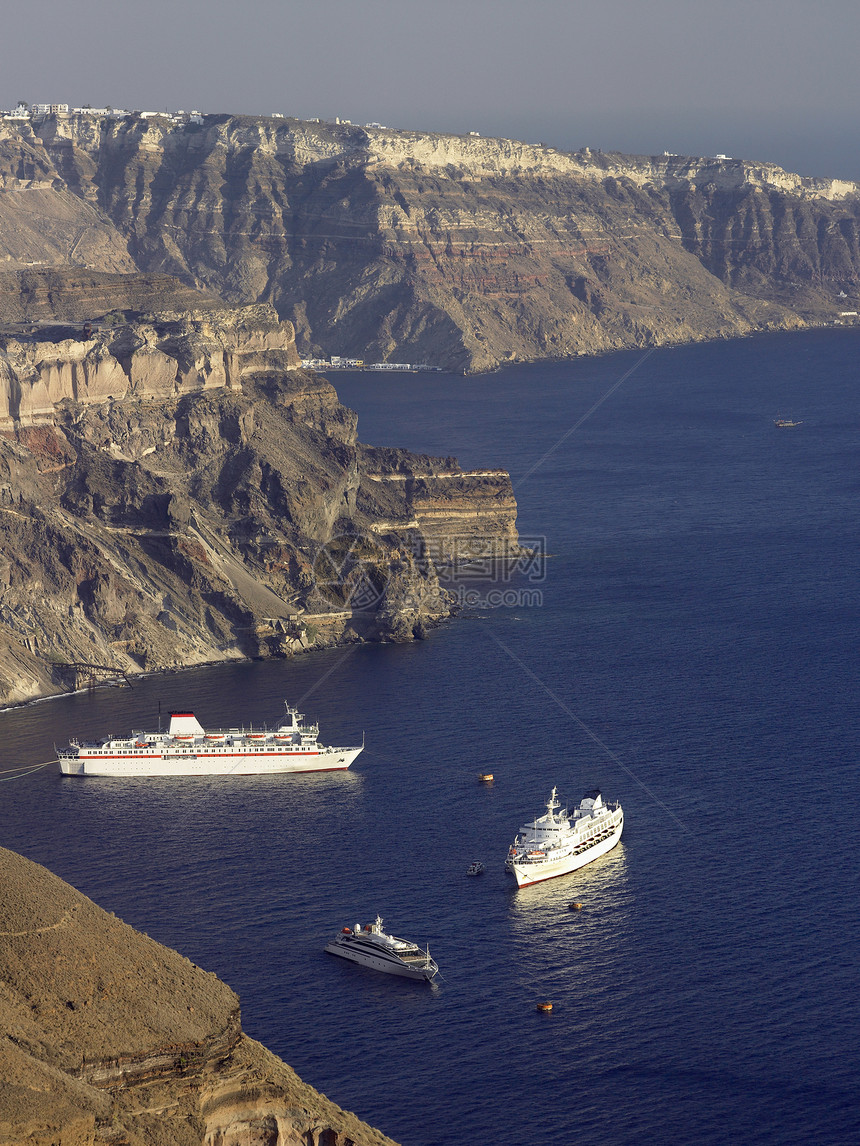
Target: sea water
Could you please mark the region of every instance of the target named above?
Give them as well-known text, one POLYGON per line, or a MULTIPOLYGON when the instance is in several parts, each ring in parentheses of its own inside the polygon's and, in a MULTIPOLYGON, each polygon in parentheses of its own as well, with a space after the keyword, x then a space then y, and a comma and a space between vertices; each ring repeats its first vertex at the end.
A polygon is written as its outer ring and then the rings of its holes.
POLYGON ((319 721, 324 743, 368 744, 348 774, 173 780, 61 779, 56 766, 0 784, 0 842, 44 864, 109 910, 223 978, 241 995, 243 1026, 332 1099, 409 1146, 458 1146, 467 1143, 845 1143, 860 1134, 858 953, 858 545, 858 332, 827 331, 508 369, 486 377, 335 375, 342 401, 359 411, 361 440, 457 457, 465 467, 504 467, 512 473, 522 535, 549 556, 507 582, 495 608, 477 572, 464 573, 471 603, 457 620, 411 646, 359 646, 285 661, 241 664, 160 676, 0 714, 6 768, 51 759, 54 742, 156 726, 159 706, 194 710, 204 725, 273 722, 286 697, 319 721), (622 844, 582 871, 518 892, 502 865, 517 827, 542 811, 553 785, 571 805, 595 785, 626 811, 622 844), (341 928, 379 915, 394 934, 428 945, 442 972, 432 987, 378 974, 323 954, 324 943, 341 928), (464 874, 473 858, 487 866, 479 879, 464 874), (778 430, 776 416, 802 423, 778 430))

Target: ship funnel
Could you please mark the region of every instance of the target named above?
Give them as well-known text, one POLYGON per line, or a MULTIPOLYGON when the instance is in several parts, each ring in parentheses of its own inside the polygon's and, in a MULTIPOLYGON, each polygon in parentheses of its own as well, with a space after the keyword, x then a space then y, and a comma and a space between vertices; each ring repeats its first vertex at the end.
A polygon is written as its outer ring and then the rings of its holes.
POLYGON ((171 717, 168 735, 175 736, 204 735, 205 731, 196 718, 193 713, 171 713, 171 717))

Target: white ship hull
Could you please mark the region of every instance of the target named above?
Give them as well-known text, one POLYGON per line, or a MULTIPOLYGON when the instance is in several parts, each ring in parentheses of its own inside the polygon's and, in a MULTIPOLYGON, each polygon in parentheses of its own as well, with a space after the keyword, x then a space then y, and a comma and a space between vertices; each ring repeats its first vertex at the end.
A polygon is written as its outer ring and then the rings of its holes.
POLYGON ((160 752, 133 749, 124 754, 91 756, 82 750, 75 756, 59 755, 61 774, 78 776, 159 777, 260 775, 305 772, 347 770, 361 751, 362 747, 340 748, 321 748, 317 750, 284 749, 269 746, 262 748, 211 750, 168 749, 160 752))
POLYGON ((57 754, 62 774, 78 776, 127 777, 175 777, 261 775, 303 772, 347 770, 364 747, 328 747, 319 742, 317 724, 304 724, 302 715, 287 704, 283 722, 274 729, 237 728, 207 731, 191 712, 172 712, 167 732, 137 732, 121 737, 109 736, 97 741, 81 743, 75 740, 57 754))
POLYGON ((519 887, 529 886, 576 871, 604 855, 614 848, 620 840, 623 827, 623 816, 612 833, 605 839, 593 843, 581 850, 574 848, 570 853, 556 859, 526 863, 513 862, 512 869, 519 887))
POLYGON ((427 950, 423 951, 413 943, 384 932, 382 919, 378 914, 375 922, 362 927, 358 923, 354 928, 344 927, 340 933, 325 946, 325 951, 370 969, 384 973, 419 981, 431 981, 438 972, 438 967, 427 950))
POLYGON ((397 963, 384 955, 362 950, 356 950, 334 940, 325 946, 325 952, 350 960, 355 963, 383 973, 395 975, 413 980, 420 980, 430 981, 436 973, 436 968, 412 967, 397 963))

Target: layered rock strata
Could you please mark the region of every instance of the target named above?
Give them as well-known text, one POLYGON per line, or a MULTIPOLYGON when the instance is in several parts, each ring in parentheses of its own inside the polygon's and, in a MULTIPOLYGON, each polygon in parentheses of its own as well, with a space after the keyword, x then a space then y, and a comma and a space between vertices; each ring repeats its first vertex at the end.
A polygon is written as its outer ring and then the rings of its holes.
POLYGON ((98 1143, 156 1146, 222 1146, 228 1142, 274 1146, 383 1146, 391 1141, 302 1082, 292 1069, 242 1032, 238 997, 225 983, 106 912, 45 869, 4 848, 0 853, 0 1146, 94 1146, 98 1143))
POLYGON ((240 310, 151 315, 146 321, 94 329, 89 335, 52 342, 18 336, 0 342, 0 703, 73 688, 110 674, 128 674, 243 657, 282 656, 327 644, 365 640, 412 640, 451 614, 455 604, 439 583, 436 565, 447 558, 439 537, 454 536, 461 556, 478 551, 485 536, 516 547, 515 503, 507 474, 464 473, 455 461, 373 449, 357 442, 357 415, 342 406, 327 380, 299 369, 292 329, 263 304, 240 310))
POLYGON ((65 400, 90 407, 110 400, 170 398, 217 388, 241 389, 245 379, 296 369, 299 365, 292 325, 280 322, 270 307, 258 306, 236 311, 196 311, 174 316, 154 314, 149 322, 98 327, 83 338, 67 338, 55 343, 32 337, 25 340, 6 336, 0 367, 0 428, 54 423, 57 409, 65 400))
POLYGON ((374 449, 365 451, 365 463, 372 468, 365 476, 365 488, 380 506, 390 507, 388 519, 374 522, 372 528, 377 533, 418 529, 427 551, 433 554, 436 561, 446 564, 457 561, 460 554, 477 553, 483 541, 491 539, 499 543, 502 551, 512 553, 517 550, 516 506, 509 475, 505 470, 462 471, 455 459, 422 459, 417 465, 402 451, 374 449))
POLYGON ((112 274, 66 266, 0 273, 0 329, 25 328, 30 335, 41 327, 50 331, 56 326, 66 324, 80 330, 155 311, 174 311, 223 309, 223 301, 185 285, 173 276, 156 274, 145 275, 134 272, 112 274))
MULTIPOLYGON (((114 255, 94 239, 108 220, 139 271, 169 273, 236 303, 268 301, 295 323, 301 351, 486 370, 504 362, 715 338, 850 319, 857 306, 860 265, 860 199, 855 183, 799 178, 773 165, 736 160, 606 155, 586 149, 572 154, 518 142, 236 116, 206 116, 202 124, 179 125, 157 118, 116 120, 82 117, 47 118, 33 125, 0 124, 3 183, 0 208, 27 219, 26 196, 48 190, 97 213, 73 252, 31 253, 60 262, 79 259, 84 235, 94 235, 89 265, 108 270, 114 255)), ((15 230, 0 258, 16 270, 30 247, 15 230)))

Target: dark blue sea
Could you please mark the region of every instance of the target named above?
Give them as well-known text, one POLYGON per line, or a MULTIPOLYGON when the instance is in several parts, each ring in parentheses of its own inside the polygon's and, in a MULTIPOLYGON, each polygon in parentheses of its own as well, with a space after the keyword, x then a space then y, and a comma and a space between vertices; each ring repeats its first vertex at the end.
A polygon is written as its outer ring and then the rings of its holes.
POLYGON ((546 539, 546 565, 515 574, 500 606, 485 608, 487 584, 470 581, 478 603, 421 643, 331 651, 286 662, 244 664, 163 676, 0 714, 5 768, 51 759, 53 742, 153 725, 159 706, 192 708, 205 724, 274 721, 287 697, 320 722, 324 742, 353 743, 366 731, 367 747, 349 773, 259 779, 132 781, 61 778, 54 767, 0 785, 0 843, 42 863, 121 918, 222 977, 241 995, 244 1027, 332 1099, 409 1146, 505 1143, 841 1144, 860 1140, 860 897, 857 512, 860 499, 860 332, 825 331, 508 369, 486 377, 335 375, 343 401, 359 411, 361 439, 511 470, 524 536, 546 539), (501 864, 518 824, 541 810, 553 784, 571 804, 593 785, 625 806, 623 843, 581 872, 518 892, 501 864), (378 975, 323 954, 324 943, 341 927, 379 914, 394 933, 429 944, 443 975, 433 987, 378 975), (474 858, 488 866, 480 879, 464 876, 474 858), (803 423, 776 430, 775 416, 803 423))

